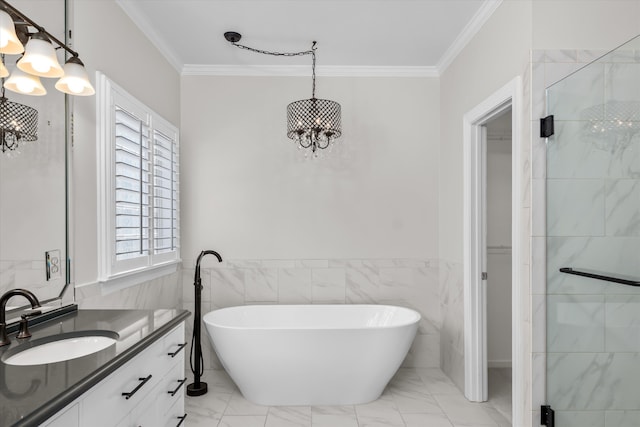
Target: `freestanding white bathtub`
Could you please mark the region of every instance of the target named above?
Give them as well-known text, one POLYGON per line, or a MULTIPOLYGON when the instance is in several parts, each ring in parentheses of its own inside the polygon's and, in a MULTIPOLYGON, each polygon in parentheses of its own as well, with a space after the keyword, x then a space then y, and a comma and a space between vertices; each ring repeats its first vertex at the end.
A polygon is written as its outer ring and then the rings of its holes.
POLYGON ((416 334, 420 314, 408 308, 380 305, 255 305, 224 308, 207 313, 203 319, 219 359, 246 399, 258 404, 271 406, 318 405, 346 405, 366 403, 377 399, 404 359, 416 334))

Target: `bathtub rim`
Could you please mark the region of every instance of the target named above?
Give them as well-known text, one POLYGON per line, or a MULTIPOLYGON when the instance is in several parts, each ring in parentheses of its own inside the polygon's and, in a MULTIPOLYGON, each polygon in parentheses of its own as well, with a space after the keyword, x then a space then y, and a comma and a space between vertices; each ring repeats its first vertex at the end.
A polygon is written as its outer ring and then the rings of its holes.
POLYGON ((208 312, 201 317, 204 324, 219 328, 231 330, 243 330, 280 331, 302 331, 306 330, 313 331, 365 331, 386 330, 409 327, 414 325, 418 326, 423 317, 420 312, 412 308, 397 305, 385 304, 246 304, 215 309, 208 312), (382 325, 370 326, 362 325, 355 327, 328 327, 324 325, 316 327, 288 325, 286 326, 262 326, 258 325, 246 326, 236 326, 214 323, 208 320, 209 314, 224 311, 236 311, 248 307, 311 307, 365 307, 388 308, 399 309, 408 311, 412 318, 411 320, 387 325, 382 325))

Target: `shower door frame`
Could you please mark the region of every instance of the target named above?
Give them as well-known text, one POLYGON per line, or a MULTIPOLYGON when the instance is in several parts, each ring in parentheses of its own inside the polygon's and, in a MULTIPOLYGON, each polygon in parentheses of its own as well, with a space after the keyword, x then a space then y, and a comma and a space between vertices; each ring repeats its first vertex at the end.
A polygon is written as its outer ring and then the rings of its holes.
POLYGON ((486 309, 486 288, 481 276, 483 270, 483 255, 486 250, 483 221, 485 221, 483 177, 486 166, 483 153, 482 126, 507 109, 512 108, 512 293, 512 418, 515 423, 524 419, 525 377, 523 370, 525 353, 521 322, 522 316, 522 296, 521 281, 523 269, 521 253, 523 231, 522 222, 522 171, 521 150, 523 103, 522 77, 518 76, 512 80, 463 116, 463 177, 464 253, 463 266, 464 310, 464 343, 465 397, 471 401, 486 401, 488 397, 486 309))

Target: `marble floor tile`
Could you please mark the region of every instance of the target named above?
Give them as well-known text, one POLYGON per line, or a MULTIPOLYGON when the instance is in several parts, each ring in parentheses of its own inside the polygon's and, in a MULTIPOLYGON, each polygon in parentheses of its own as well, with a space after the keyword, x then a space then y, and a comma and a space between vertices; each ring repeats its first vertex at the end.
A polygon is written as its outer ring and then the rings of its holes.
POLYGON ((311 427, 312 423, 311 407, 307 406, 280 406, 276 407, 269 407, 265 425, 265 427, 311 427))
POLYGON ((192 427, 203 427, 216 426, 224 414, 225 411, 232 394, 220 392, 218 393, 210 392, 202 396, 185 398, 185 409, 188 416, 188 424, 192 427))
POLYGON ((442 413, 441 409, 431 394, 408 390, 396 389, 392 389, 392 394, 398 410, 402 413, 442 413))
POLYGON ((490 402, 472 403, 466 400, 463 395, 440 369, 402 368, 394 377, 380 398, 367 404, 338 406, 284 406, 270 407, 253 404, 244 398, 225 372, 204 370, 203 380, 209 384, 209 394, 197 397, 187 397, 185 402, 190 427, 486 427, 506 427, 512 425, 506 415, 511 415, 506 396, 511 394, 506 387, 511 385, 507 372, 494 372, 497 376, 490 380, 494 388, 490 392, 490 402))
POLYGON ((226 415, 219 421, 218 427, 265 427, 265 416, 238 416, 226 415))
POLYGON ((312 406, 311 409, 312 414, 312 418, 318 415, 332 415, 347 416, 351 416, 355 417, 355 407, 352 405, 345 406, 312 406))
POLYGON ((456 427, 468 426, 469 427, 479 427, 490 426, 494 427, 497 425, 495 421, 481 403, 469 402, 461 395, 435 395, 436 400, 447 416, 456 427))
POLYGON ((421 377, 427 388, 432 394, 461 394, 461 391, 456 386, 450 378, 439 369, 435 368, 430 368, 426 369, 416 369, 417 373, 421 377))
POLYGON ((358 427, 358 423, 354 405, 349 405, 345 406, 315 406, 311 407, 312 419, 312 427, 358 427))
POLYGON ((232 394, 226 409, 225 415, 236 415, 240 416, 255 415, 261 415, 266 416, 270 407, 255 404, 245 399, 239 391, 237 391, 232 394))
POLYGON ((512 385, 511 368, 489 368, 489 399, 487 403, 497 411, 502 418, 500 422, 506 422, 511 423, 512 419, 512 385))
POLYGON ((406 427, 453 427, 451 423, 447 417, 443 414, 402 414, 406 427))
POLYGON ((359 427, 357 419, 355 415, 323 414, 312 414, 312 427, 359 427))

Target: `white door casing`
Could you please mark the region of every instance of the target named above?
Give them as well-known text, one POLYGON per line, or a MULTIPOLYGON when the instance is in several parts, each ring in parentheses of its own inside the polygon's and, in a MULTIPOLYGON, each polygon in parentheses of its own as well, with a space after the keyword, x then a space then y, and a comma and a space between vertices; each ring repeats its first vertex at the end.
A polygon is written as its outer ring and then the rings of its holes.
POLYGON ((522 314, 522 299, 521 281, 523 266, 521 259, 522 209, 521 185, 522 179, 521 163, 522 107, 522 78, 519 75, 464 115, 463 120, 463 214, 464 222, 463 227, 464 337, 465 397, 472 401, 486 401, 488 396, 486 328, 486 281, 482 280, 481 272, 486 272, 486 207, 484 203, 486 191, 484 184, 486 173, 486 140, 483 136, 484 125, 508 109, 512 109, 512 244, 512 399, 514 425, 520 425, 524 417, 525 388, 523 367, 525 358, 521 324, 522 314))

